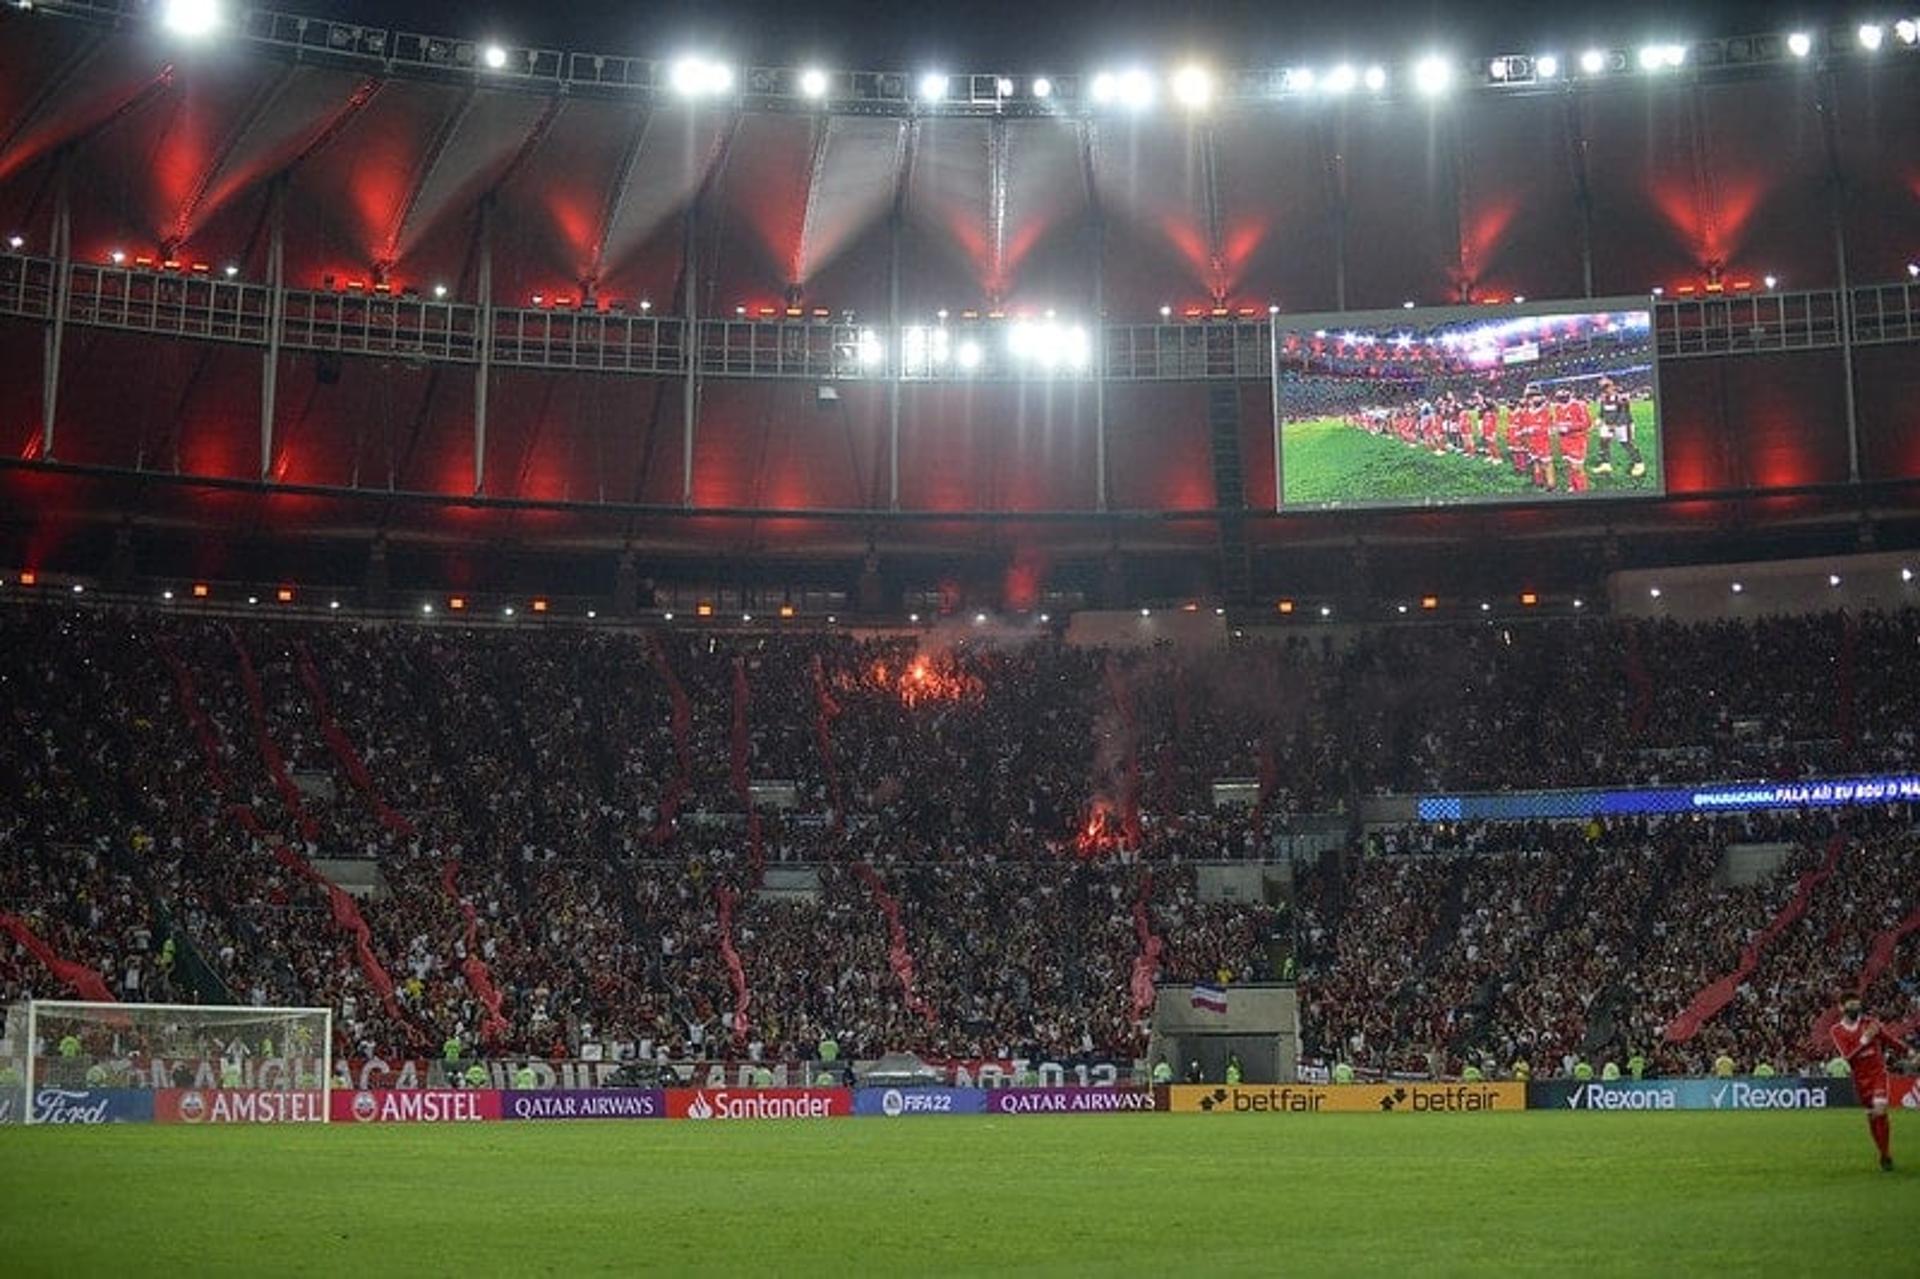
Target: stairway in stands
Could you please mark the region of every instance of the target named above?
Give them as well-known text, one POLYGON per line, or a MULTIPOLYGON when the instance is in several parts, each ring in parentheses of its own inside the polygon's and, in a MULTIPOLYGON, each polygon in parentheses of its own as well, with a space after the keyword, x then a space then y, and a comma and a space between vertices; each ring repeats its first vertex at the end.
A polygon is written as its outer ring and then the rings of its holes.
POLYGON ((1246 506, 1240 437, 1241 419, 1240 389, 1237 383, 1208 387, 1208 417, 1216 506, 1226 513, 1219 518, 1220 578, 1223 595, 1230 605, 1244 605, 1251 600, 1250 562, 1243 511, 1246 506))

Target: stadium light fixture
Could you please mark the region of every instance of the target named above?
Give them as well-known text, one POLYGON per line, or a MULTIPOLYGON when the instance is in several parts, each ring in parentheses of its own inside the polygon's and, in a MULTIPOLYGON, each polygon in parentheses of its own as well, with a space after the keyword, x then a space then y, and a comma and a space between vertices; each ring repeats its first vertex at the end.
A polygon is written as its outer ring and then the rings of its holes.
POLYGON ((442 284, 436 284, 433 288, 433 294, 436 299, 444 299, 448 293, 448 289, 446 285, 442 284))
POLYGON ((978 368, 983 358, 983 350, 978 342, 971 340, 961 341, 956 350, 956 361, 963 370, 971 371, 978 368))
POLYGON ((1000 98, 1012 97, 1016 90, 1015 82, 1009 77, 997 77, 995 83, 996 93, 1000 98))
POLYGON ((1159 314, 1163 319, 1170 318, 1172 313, 1172 309, 1169 305, 1163 304, 1159 309, 1159 314))
POLYGON ((482 50, 482 61, 486 68, 493 70, 501 70, 506 66, 508 58, 507 49, 497 44, 489 44, 482 50))
POLYGON ((717 96, 727 93, 733 86, 733 71, 728 65, 701 56, 689 54, 677 59, 669 68, 669 85, 680 96, 691 98, 717 96))
POLYGON ((1340 64, 1329 71, 1321 84, 1325 91, 1336 96, 1351 92, 1359 83, 1359 73, 1351 64, 1340 64))
POLYGON ((1766 289, 1770 291, 1775 290, 1779 283, 1778 279, 1775 275, 1769 274, 1763 277, 1763 283, 1766 289))
POLYGON ((1908 18, 1896 22, 1893 29, 1896 40, 1900 43, 1911 47, 1920 43, 1920 19, 1908 18))
POLYGON ((1914 570, 1908 566, 1901 569, 1901 580, 1905 583, 1911 583, 1914 579, 1914 570))
POLYGON ((1677 68, 1684 63, 1686 50, 1685 46, 1676 44, 1654 44, 1642 47, 1639 52, 1639 65, 1644 71, 1653 72, 1669 69, 1677 68))
POLYGON ((918 87, 918 95, 923 102, 936 103, 944 99, 948 90, 948 77, 944 72, 930 71, 921 76, 918 87))
POLYGON ((239 273, 239 268, 237 264, 229 263, 222 270, 227 279, 233 279, 237 277, 239 273))
POLYGON ((1365 86, 1369 91, 1377 93, 1386 89, 1388 77, 1384 66, 1374 65, 1368 68, 1364 74, 1363 79, 1365 86))
POLYGON ((1415 66, 1414 81, 1416 90, 1424 96, 1434 97, 1445 93, 1452 83, 1453 68, 1445 59, 1437 55, 1429 55, 1421 59, 1415 66))
POLYGON ((1861 47, 1869 52, 1878 51, 1884 42, 1885 30, 1880 24, 1864 23, 1858 28, 1857 37, 1861 47))
POLYGON ((803 70, 799 78, 799 88, 804 97, 815 100, 823 99, 828 92, 829 80, 827 73, 822 69, 816 67, 803 70))
POLYGON ((1828 586, 1836 588, 1841 585, 1842 581, 1841 577, 1837 574, 1829 574, 1828 579, 1828 586))
POLYGON ((1659 599, 1662 595, 1662 590, 1657 585, 1649 588, 1649 594, 1650 598, 1659 599))
POLYGON ((860 364, 865 367, 871 368, 879 366, 885 359, 885 347, 877 332, 871 329, 861 331, 857 344, 857 351, 860 364))
POLYGON ((431 615, 434 611, 432 603, 424 603, 421 607, 421 611, 423 615, 431 615))
POLYGON ((116 266, 124 265, 127 256, 123 250, 117 248, 110 251, 108 256, 111 263, 116 266))
POLYGON ((1031 85, 1031 93, 1034 98, 1043 101, 1049 99, 1053 92, 1053 85, 1050 79, 1044 76, 1035 78, 1031 85))
POLYGON ((1203 110, 1211 103, 1214 90, 1213 76, 1206 68, 1196 65, 1187 65, 1176 71, 1171 80, 1171 88, 1175 99, 1190 110, 1203 110))
POLYGON ((1744 589, 1743 583, 1736 581, 1731 584, 1731 592, 1737 594, 1743 593, 1744 589))
POLYGON ((1607 63, 1607 56, 1604 51, 1597 49, 1590 49, 1582 53, 1579 64, 1582 73, 1591 76, 1601 75, 1605 71, 1607 63))
POLYGON ((1907 272, 1910 278, 1920 278, 1920 262, 1911 262, 1907 264, 1907 272))
POLYGON ((1289 68, 1283 75, 1283 87, 1286 91, 1305 94, 1313 92, 1317 83, 1317 73, 1310 67, 1289 68))
POLYGON ((1556 78, 1560 72, 1560 60, 1558 56, 1553 54, 1542 54, 1536 56, 1534 64, 1536 78, 1544 80, 1556 78))
POLYGON ((1790 54, 1797 58, 1805 58, 1810 55, 1812 48, 1812 38, 1809 33, 1802 31, 1796 31, 1789 34, 1787 41, 1787 47, 1790 54))
POLYGON ((162 23, 167 30, 177 35, 189 38, 201 38, 211 35, 223 26, 225 21, 224 7, 220 0, 167 0, 162 9, 162 23))
POLYGON ((14 250, 18 250, 22 248, 25 242, 23 237, 18 234, 10 235, 7 242, 9 247, 14 250))

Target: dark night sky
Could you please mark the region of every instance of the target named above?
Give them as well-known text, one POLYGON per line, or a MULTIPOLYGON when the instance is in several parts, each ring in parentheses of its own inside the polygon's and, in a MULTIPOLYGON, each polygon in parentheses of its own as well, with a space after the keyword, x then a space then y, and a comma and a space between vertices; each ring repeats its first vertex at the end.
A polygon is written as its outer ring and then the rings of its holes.
POLYGON ((1467 55, 1582 47, 1592 41, 1628 47, 1652 39, 1685 39, 1812 26, 1852 25, 1867 15, 1884 19, 1914 6, 1870 7, 1827 0, 1589 0, 1573 5, 1524 0, 1443 3, 1438 0, 1320 0, 1316 3, 1228 0, 1185 5, 1138 0, 680 0, 652 5, 593 0, 280 0, 284 9, 431 33, 497 38, 513 43, 667 56, 697 43, 740 62, 795 63, 815 60, 844 69, 912 69, 937 64, 951 70, 1073 73, 1119 59, 1142 59, 1161 65, 1194 54, 1223 67, 1278 65, 1339 55, 1394 60, 1437 46, 1467 55))

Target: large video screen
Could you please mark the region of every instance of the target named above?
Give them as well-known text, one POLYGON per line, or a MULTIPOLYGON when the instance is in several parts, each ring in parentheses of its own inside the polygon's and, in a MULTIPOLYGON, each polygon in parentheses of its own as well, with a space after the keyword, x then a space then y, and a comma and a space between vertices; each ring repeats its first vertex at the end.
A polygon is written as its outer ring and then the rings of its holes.
POLYGON ((1301 318, 1277 317, 1274 341, 1282 507, 1377 507, 1661 495, 1664 491, 1657 375, 1650 309, 1643 300, 1612 300, 1518 307, 1463 307, 1301 318))

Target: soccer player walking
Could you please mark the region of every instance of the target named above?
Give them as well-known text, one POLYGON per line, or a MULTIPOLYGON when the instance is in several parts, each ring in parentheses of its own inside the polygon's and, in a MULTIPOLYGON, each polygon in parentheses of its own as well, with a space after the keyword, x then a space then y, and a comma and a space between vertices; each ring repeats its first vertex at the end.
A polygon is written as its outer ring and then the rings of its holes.
POLYGON ((1858 1098, 1869 1110, 1869 1129, 1878 1150, 1882 1171, 1892 1171, 1894 1166, 1890 1151, 1890 1128, 1888 1112, 1890 1087, 1884 1045, 1890 1044, 1905 1054, 1912 1049, 1889 1032, 1878 1019, 1863 1017, 1861 1000, 1849 997, 1843 1004, 1841 1020, 1833 1026, 1831 1033, 1839 1055, 1848 1062, 1858 1098))

